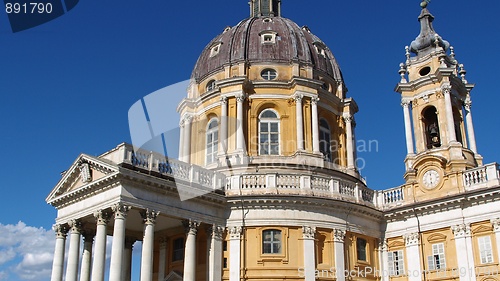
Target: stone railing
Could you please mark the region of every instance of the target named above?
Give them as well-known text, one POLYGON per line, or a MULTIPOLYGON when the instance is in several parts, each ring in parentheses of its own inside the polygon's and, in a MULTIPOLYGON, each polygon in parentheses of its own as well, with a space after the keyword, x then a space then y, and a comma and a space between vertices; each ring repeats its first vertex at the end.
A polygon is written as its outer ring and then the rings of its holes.
POLYGON ((152 172, 173 177, 177 181, 185 182, 187 184, 195 187, 196 184, 203 188, 214 190, 223 190, 226 183, 226 178, 224 174, 205 169, 199 166, 190 164, 173 159, 167 158, 162 154, 139 149, 134 150, 133 146, 128 144, 121 144, 116 148, 100 156, 100 157, 114 162, 117 164, 128 164, 145 171, 152 172))
POLYGON ((500 177, 499 166, 496 162, 491 164, 485 165, 480 167, 468 170, 463 173, 463 183, 466 190, 472 190, 480 188, 491 187, 500 184, 500 177))
MULTIPOLYGON (((238 175, 227 177, 223 173, 216 172, 194 165, 168 158, 160 154, 143 150, 135 150, 131 145, 123 143, 112 150, 100 156, 118 164, 128 164, 143 170, 173 177, 177 181, 181 181, 191 186, 198 186, 214 190, 224 190, 227 196, 261 194, 304 195, 318 197, 334 198, 372 205, 381 209, 386 209, 405 204, 405 196, 403 186, 377 191, 367 188, 364 182, 358 182, 318 175, 308 175, 275 173, 265 174, 259 173, 238 175)), ((466 191, 496 186, 500 186, 500 166, 496 163, 486 165, 462 172, 463 184, 466 191)))
POLYGON ((369 189, 363 185, 342 179, 338 179, 326 176, 273 173, 274 174, 250 174, 236 175, 228 178, 226 189, 226 195, 230 196, 245 195, 270 194, 291 195, 305 195, 309 196, 342 199, 355 202, 362 202, 374 205, 376 200, 375 191, 369 189))
POLYGON ((404 191, 403 186, 399 186, 399 187, 392 188, 390 189, 377 191, 377 206, 383 208, 391 207, 395 206, 400 205, 404 202, 404 191))

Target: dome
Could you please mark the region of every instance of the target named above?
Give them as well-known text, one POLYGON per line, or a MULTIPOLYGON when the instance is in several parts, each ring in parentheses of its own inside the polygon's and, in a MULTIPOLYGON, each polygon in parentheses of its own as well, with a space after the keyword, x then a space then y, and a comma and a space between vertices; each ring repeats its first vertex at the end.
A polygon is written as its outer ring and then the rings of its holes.
POLYGON ((192 74, 192 78, 199 82, 216 72, 222 71, 224 67, 244 62, 251 64, 257 63, 286 64, 297 63, 302 66, 312 66, 314 70, 325 76, 330 76, 333 80, 341 82, 342 78, 341 72, 336 60, 327 46, 305 26, 301 28, 294 22, 286 18, 280 17, 261 17, 251 17, 242 21, 234 27, 228 27, 205 47, 198 60, 192 74))

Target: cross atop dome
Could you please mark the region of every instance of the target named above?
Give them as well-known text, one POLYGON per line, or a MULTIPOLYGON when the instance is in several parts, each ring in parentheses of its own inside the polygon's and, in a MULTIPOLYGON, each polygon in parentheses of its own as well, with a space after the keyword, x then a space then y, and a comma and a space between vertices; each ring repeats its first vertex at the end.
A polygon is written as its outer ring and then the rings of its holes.
POLYGON ((281 0, 250 0, 249 3, 250 5, 251 17, 271 17, 275 16, 280 17, 281 15, 281 0))

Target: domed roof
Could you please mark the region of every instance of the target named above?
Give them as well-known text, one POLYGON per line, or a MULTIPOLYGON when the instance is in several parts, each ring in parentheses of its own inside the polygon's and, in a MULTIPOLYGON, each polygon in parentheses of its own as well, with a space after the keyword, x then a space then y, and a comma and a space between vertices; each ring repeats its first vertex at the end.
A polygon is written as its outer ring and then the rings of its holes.
POLYGON ((287 64, 296 63, 305 66, 310 66, 337 81, 342 81, 341 71, 333 55, 329 49, 317 36, 313 35, 307 27, 300 28, 295 22, 279 16, 275 17, 251 17, 242 21, 232 28, 228 27, 208 44, 201 54, 191 76, 198 82, 216 72, 223 70, 225 66, 233 65, 241 62, 254 63, 287 64), (267 35, 267 39, 263 39, 267 35))

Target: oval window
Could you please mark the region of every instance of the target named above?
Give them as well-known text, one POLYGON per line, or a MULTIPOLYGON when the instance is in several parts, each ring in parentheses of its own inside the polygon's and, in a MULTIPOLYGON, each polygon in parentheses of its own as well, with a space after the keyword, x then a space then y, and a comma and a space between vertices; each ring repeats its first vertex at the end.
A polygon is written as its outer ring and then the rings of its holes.
POLYGON ((277 74, 276 70, 272 69, 266 69, 261 72, 261 77, 266 80, 273 80, 277 78, 277 74))
POLYGON ((431 70, 431 68, 427 66, 428 67, 425 67, 421 69, 420 70, 419 72, 420 76, 425 76, 429 74, 431 70))

